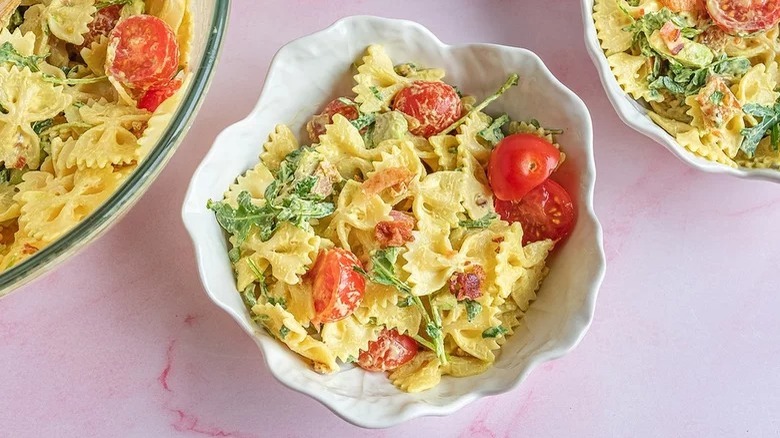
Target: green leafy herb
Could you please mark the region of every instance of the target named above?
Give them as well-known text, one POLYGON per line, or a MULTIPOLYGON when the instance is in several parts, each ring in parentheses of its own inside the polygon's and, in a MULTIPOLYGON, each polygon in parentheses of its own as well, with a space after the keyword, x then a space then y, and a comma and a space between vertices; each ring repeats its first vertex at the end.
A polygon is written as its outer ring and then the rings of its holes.
POLYGON ((381 101, 383 100, 382 96, 380 92, 376 86, 370 86, 370 88, 369 88, 373 95, 377 100, 381 101))
POLYGON ((494 146, 498 143, 504 138, 504 134, 501 128, 511 120, 507 114, 504 114, 497 118, 494 119, 490 126, 481 131, 476 134, 485 140, 493 146, 494 146))
POLYGON ((476 220, 464 220, 459 222, 459 226, 465 228, 473 229, 474 228, 488 228, 491 224, 498 216, 495 212, 490 212, 481 218, 476 220))
POLYGON ((434 342, 429 342, 421 337, 415 336, 416 340, 422 345, 434 351, 442 364, 448 363, 447 355, 444 349, 444 337, 442 333, 442 325, 441 316, 435 305, 430 305, 430 313, 419 297, 412 294, 412 288, 398 277, 395 272, 395 265, 397 260, 399 247, 392 247, 375 251, 371 256, 371 268, 370 272, 356 266, 353 269, 371 281, 375 283, 394 287, 404 294, 408 304, 402 305, 399 301, 399 308, 414 304, 419 308, 426 323, 426 333, 434 342))
POLYGON ((351 121, 351 123, 356 129, 361 130, 369 126, 374 124, 376 120, 375 114, 371 113, 360 113, 360 116, 356 119, 351 121))
POLYGON ((501 325, 495 327, 491 327, 483 331, 482 338, 494 338, 502 336, 508 332, 506 328, 501 325))
POLYGON ((470 115, 475 112, 481 111, 487 107, 491 103, 497 99, 512 87, 517 85, 519 81, 519 77, 516 73, 512 73, 501 87, 496 92, 474 107, 462 117, 440 132, 439 135, 445 134, 455 129, 466 121, 469 116, 470 115))
POLYGON ((51 128, 54 124, 54 119, 47 119, 45 120, 32 123, 32 128, 35 133, 39 136, 45 131, 51 128))
POLYGON ((0 171, 0 183, 7 183, 9 182, 11 177, 11 173, 9 169, 3 167, 0 171))
POLYGON ((123 5, 121 6, 127 5, 133 3, 134 0, 103 0, 96 3, 95 6, 97 10, 103 9, 107 7, 118 5, 123 5))
POLYGON ((471 322, 482 310, 481 304, 473 300, 469 299, 465 299, 464 302, 466 308, 468 321, 471 322))
POLYGON ((353 355, 349 355, 346 360, 347 363, 353 363, 357 362, 357 357, 356 359, 353 355))
POLYGON ((10 42, 4 42, 0 47, 0 63, 9 63, 22 68, 28 68, 33 72, 40 72, 38 65, 46 56, 23 56, 16 50, 10 42))
POLYGON ((709 96, 709 100, 716 106, 720 106, 723 100, 724 96, 725 95, 721 92, 716 90, 709 96))
POLYGON ((279 331, 279 337, 284 340, 289 333, 290 331, 290 329, 285 326, 285 325, 282 325, 279 331))
POLYGON ((397 302, 397 307, 401 308, 408 307, 414 304, 414 301, 411 296, 407 296, 397 302))
POLYGON ((744 113, 761 119, 755 126, 743 129, 741 133, 743 137, 740 149, 749 157, 753 156, 759 143, 766 135, 768 131, 770 135, 771 146, 776 151, 780 142, 780 128, 777 127, 780 122, 780 101, 772 106, 765 106, 753 103, 749 103, 743 106, 744 113))
POLYGON ((214 211, 218 222, 223 229, 235 237, 237 241, 235 245, 237 248, 245 241, 252 227, 256 226, 270 234, 277 213, 275 210, 257 206, 252 203, 250 194, 246 191, 242 191, 237 198, 237 208, 233 208, 227 203, 223 201, 218 202, 208 201, 207 206, 210 210, 214 211))
POLYGON ((660 76, 649 84, 650 90, 657 90, 666 89, 671 93, 677 95, 690 95, 698 93, 706 84, 708 80, 711 76, 719 76, 732 79, 740 77, 750 69, 751 65, 748 59, 740 57, 730 58, 723 54, 709 65, 703 68, 697 69, 686 67, 675 61, 670 61, 668 69, 664 76, 660 76))
POLYGON ((17 7, 9 20, 8 31, 12 33, 21 25, 24 21, 23 13, 21 8, 17 7))
POLYGON ((255 292, 255 285, 251 283, 242 293, 242 299, 246 307, 251 310, 257 303, 255 292))

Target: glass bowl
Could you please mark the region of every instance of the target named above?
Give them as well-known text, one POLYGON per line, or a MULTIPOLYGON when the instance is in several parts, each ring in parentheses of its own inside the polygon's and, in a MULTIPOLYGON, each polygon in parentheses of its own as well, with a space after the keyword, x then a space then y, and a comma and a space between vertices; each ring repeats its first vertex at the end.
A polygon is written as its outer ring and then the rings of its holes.
POLYGON ((191 59, 193 78, 179 106, 172 116, 171 121, 155 146, 132 174, 98 209, 63 236, 27 259, 0 274, 0 299, 41 275, 88 244, 104 232, 135 204, 146 191, 168 162, 184 138, 195 117, 210 84, 226 29, 230 6, 229 0, 215 0, 208 2, 192 1, 191 6, 194 23, 191 59))

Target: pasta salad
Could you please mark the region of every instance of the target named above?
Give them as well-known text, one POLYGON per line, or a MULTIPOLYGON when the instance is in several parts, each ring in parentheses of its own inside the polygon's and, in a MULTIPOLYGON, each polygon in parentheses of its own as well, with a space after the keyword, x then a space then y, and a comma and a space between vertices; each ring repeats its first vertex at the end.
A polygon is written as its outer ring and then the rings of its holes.
POLYGON ((169 122, 181 95, 180 91, 189 74, 188 62, 192 23, 187 0, 0 0, 0 237, 0 270, 8 269, 58 239, 90 214, 108 198, 154 146, 169 122))
POLYGON ((647 106, 649 117, 676 139, 677 143, 694 154, 731 167, 780 168, 780 106, 778 88, 778 61, 780 57, 780 0, 595 0, 593 16, 599 39, 615 78, 626 93, 647 106))
POLYGON ((220 201, 207 204, 229 236, 229 258, 235 270, 237 286, 254 321, 322 373, 332 373, 351 363, 373 372, 389 372, 389 379, 401 390, 418 393, 436 386, 444 375, 461 377, 482 373, 490 367, 505 340, 517 328, 548 271, 546 260, 555 245, 569 234, 575 222, 574 205, 568 193, 549 177, 565 158, 554 138, 562 131, 543 128, 536 120, 514 121, 506 113, 493 118, 482 111, 518 81, 513 74, 497 92, 479 103, 443 81, 444 71, 408 63, 395 65, 381 46, 372 45, 358 63, 352 97, 338 97, 310 120, 300 140, 288 126, 278 125, 263 146, 258 164, 236 179, 220 201))

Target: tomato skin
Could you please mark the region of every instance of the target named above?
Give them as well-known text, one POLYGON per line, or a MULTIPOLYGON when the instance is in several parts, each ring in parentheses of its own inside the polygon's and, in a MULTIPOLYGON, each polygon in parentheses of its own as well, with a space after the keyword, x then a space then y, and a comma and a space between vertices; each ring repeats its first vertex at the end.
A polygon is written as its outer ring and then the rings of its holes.
POLYGON ((334 100, 328 103, 320 114, 314 116, 307 124, 307 129, 311 141, 315 143, 319 141, 319 136, 326 133, 326 125, 331 124, 335 114, 341 114, 350 121, 355 120, 359 117, 359 111, 357 105, 350 99, 343 97, 334 100))
POLYGON ((418 121, 418 125, 414 126, 410 125, 410 133, 427 138, 440 133, 457 120, 461 114, 461 101, 455 89, 448 84, 442 82, 416 81, 397 93, 393 101, 393 108, 418 121))
POLYGON ((399 334, 396 329, 384 329, 377 340, 370 342, 366 351, 361 351, 356 364, 365 370, 378 372, 393 370, 410 361, 415 357, 418 352, 418 344, 412 337, 405 335, 399 334))
POLYGON ((746 35, 766 30, 772 27, 780 22, 780 0, 707 0, 706 9, 710 16, 717 25, 726 32, 733 35, 746 35))
POLYGON ((146 91, 138 101, 137 107, 140 109, 145 109, 148 111, 153 112, 166 100, 175 94, 182 85, 182 81, 178 79, 174 79, 160 88, 153 88, 146 91))
POLYGON ((362 263, 352 252, 339 248, 335 248, 328 250, 322 250, 311 269, 306 273, 306 279, 312 282, 312 291, 315 315, 311 322, 316 325, 340 320, 352 314, 362 300, 365 292, 365 279, 354 268, 363 268, 362 263))
POLYGON ((549 239, 557 241, 562 239, 569 235, 576 222, 576 211, 572 200, 568 192, 555 181, 548 179, 532 190, 521 201, 503 201, 499 199, 494 199, 494 206, 496 211, 502 219, 511 222, 520 222, 523 228, 523 245, 533 242, 549 239))
POLYGON ((89 30, 84 36, 84 42, 80 47, 90 47, 92 43, 96 41, 102 36, 108 36, 119 21, 123 5, 114 5, 100 9, 97 11, 93 20, 88 26, 89 30))
POLYGON ((148 15, 135 15, 120 21, 109 34, 109 48, 106 63, 106 70, 108 74, 130 89, 139 90, 147 90, 163 86, 169 82, 178 71, 179 49, 175 34, 168 24, 156 17, 148 15))
POLYGON ((557 167, 560 161, 560 152, 550 142, 531 134, 514 134, 504 138, 492 151, 488 165, 488 177, 490 185, 496 198, 505 201, 519 201, 528 193, 547 179, 557 167))

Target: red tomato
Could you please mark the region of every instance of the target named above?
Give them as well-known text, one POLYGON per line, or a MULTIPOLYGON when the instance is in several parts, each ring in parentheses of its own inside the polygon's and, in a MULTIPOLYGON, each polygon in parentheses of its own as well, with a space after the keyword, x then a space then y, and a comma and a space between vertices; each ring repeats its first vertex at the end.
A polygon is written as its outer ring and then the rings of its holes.
POLYGON ((780 22, 780 0, 707 0, 706 8, 713 21, 721 28, 728 33, 738 35, 749 34, 769 29, 780 22))
POLYGON ((307 129, 311 141, 315 143, 319 141, 319 136, 326 133, 326 125, 331 124, 334 114, 340 114, 349 120, 356 120, 359 116, 359 111, 357 105, 350 99, 342 97, 334 100, 326 105, 321 114, 316 115, 307 123, 307 129))
POLYGON ((572 199, 566 190, 553 180, 548 179, 531 191, 521 201, 503 201, 499 199, 494 200, 495 209, 501 218, 509 222, 520 222, 523 228, 523 244, 548 239, 559 240, 567 236, 573 228, 576 221, 576 213, 572 199))
POLYGON ((327 322, 338 321, 352 314, 362 300, 365 290, 365 279, 353 268, 358 267, 362 268, 362 264, 352 252, 340 248, 320 251, 317 259, 312 267, 306 275, 313 285, 312 290, 315 314, 312 322, 316 325, 327 322))
POLYGON ((546 180, 559 164, 560 158, 560 152, 549 142, 532 134, 514 134, 504 138, 495 148, 491 154, 488 166, 488 177, 490 185, 496 198, 506 201, 518 201, 534 188, 546 180))
POLYGON ((178 69, 179 49, 175 34, 168 24, 156 17, 149 15, 136 15, 120 21, 111 32, 106 67, 107 73, 129 88, 137 90, 147 90, 165 85, 173 78, 178 69))
POLYGON ((361 351, 357 363, 360 367, 369 371, 387 371, 392 370, 412 360, 416 355, 418 351, 418 344, 412 337, 400 334, 394 329, 390 330, 384 329, 377 340, 369 343, 367 351, 361 351))
POLYGON ((139 100, 137 106, 138 108, 147 110, 153 112, 166 100, 176 93, 183 83, 180 79, 175 79, 159 88, 154 88, 150 89, 143 94, 139 100))
POLYGON ((410 132, 415 135, 422 136, 427 138, 440 133, 459 118, 461 114, 461 104, 459 96, 453 87, 443 82, 416 81, 396 94, 393 103, 393 108, 420 122, 417 126, 410 126, 410 132))
POLYGON ((96 41, 102 36, 107 36, 116 25, 119 20, 123 5, 114 5, 100 9, 97 11, 93 20, 88 26, 89 30, 84 36, 84 42, 80 47, 90 47, 92 43, 96 41))

